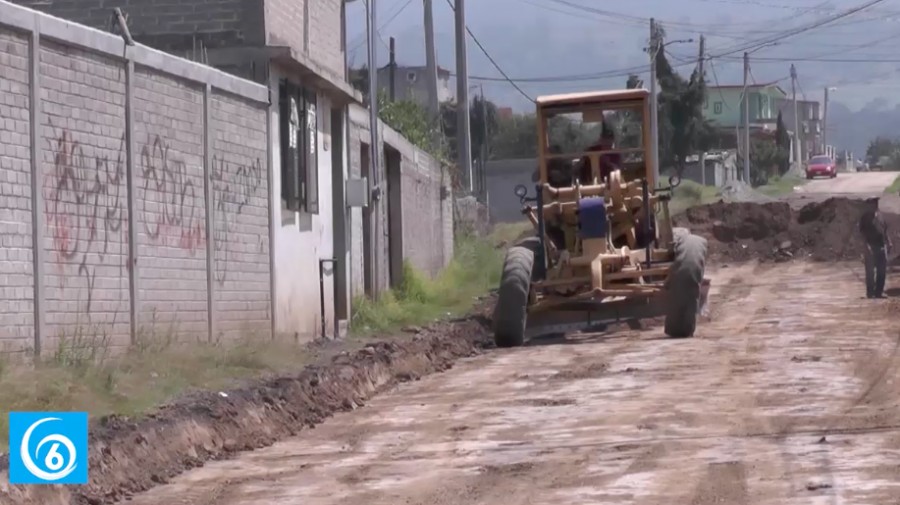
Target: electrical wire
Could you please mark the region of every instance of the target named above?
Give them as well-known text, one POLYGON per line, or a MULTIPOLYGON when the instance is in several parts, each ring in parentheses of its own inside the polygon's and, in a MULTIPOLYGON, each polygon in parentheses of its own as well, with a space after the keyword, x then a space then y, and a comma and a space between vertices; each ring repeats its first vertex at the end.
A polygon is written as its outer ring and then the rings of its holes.
MULTIPOLYGON (((506 73, 499 65, 485 48, 467 25, 464 26, 468 34, 483 53, 495 68, 504 78, 510 84, 524 97, 532 102, 536 101, 531 96, 520 88, 506 73)), ((451 0, 447 0, 447 3, 453 12, 456 10, 454 5, 451 0)))
POLYGON ((757 40, 752 43, 729 48, 718 54, 711 56, 711 58, 718 58, 742 52, 748 52, 761 49, 778 43, 791 37, 814 30, 838 20, 842 19, 862 11, 885 1, 886 0, 868 0, 868 1, 849 9, 844 10, 839 13, 795 29, 787 30, 779 35, 772 37, 757 40))
MULTIPOLYGON (((375 32, 379 32, 383 30, 391 23, 411 4, 413 0, 406 0, 406 2, 396 11, 391 15, 389 19, 383 23, 381 25, 375 32)), ((354 51, 365 43, 365 33, 358 36, 361 40, 353 44, 347 51, 354 51)))

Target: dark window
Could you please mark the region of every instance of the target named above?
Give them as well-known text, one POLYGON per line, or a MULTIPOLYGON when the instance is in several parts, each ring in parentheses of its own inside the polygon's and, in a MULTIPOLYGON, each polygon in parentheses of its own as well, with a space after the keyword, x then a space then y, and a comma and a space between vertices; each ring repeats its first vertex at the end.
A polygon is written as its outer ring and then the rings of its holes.
POLYGON ((293 211, 304 211, 310 213, 318 213, 317 119, 316 92, 301 88, 283 80, 280 85, 280 94, 279 107, 280 111, 281 165, 281 194, 285 209, 293 211))
POLYGON ((722 112, 722 102, 715 102, 714 105, 714 113, 717 114, 721 114, 722 112))

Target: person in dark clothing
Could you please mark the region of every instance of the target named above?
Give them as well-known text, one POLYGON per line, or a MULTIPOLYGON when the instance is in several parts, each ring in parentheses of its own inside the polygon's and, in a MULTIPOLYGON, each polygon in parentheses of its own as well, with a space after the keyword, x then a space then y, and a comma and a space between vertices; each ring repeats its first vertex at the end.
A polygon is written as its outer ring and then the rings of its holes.
POLYGON ((887 233, 886 224, 878 209, 879 198, 871 198, 866 200, 867 208, 861 217, 859 223, 859 229, 865 241, 866 246, 865 253, 865 266, 867 298, 884 298, 884 291, 888 251, 893 245, 887 233))
MULTIPOLYGON (((599 156, 600 182, 604 182, 614 170, 621 170, 623 166, 623 159, 621 153, 615 153, 607 152, 599 156)), ((612 129, 604 124, 602 128, 600 138, 592 145, 587 148, 587 151, 606 151, 615 149, 615 134, 612 129)), ((590 158, 584 155, 580 163, 580 178, 583 184, 588 184, 593 179, 590 158)))

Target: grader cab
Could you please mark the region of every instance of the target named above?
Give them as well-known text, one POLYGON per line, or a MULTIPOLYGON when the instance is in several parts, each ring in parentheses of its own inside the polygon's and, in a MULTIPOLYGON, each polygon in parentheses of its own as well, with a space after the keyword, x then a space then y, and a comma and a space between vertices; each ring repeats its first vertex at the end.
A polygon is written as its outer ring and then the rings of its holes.
POLYGON ((538 167, 534 175, 535 193, 532 197, 523 184, 514 189, 536 231, 507 251, 494 316, 495 343, 500 347, 522 346, 527 335, 562 332, 620 321, 665 316, 665 334, 675 338, 693 337, 698 316, 705 304, 710 282, 704 276, 708 242, 683 228, 673 228, 668 203, 679 178, 670 178, 666 187, 658 187, 653 172, 650 127, 649 93, 642 89, 538 97, 537 103, 538 167), (594 143, 574 152, 565 152, 553 139, 571 140, 573 129, 582 129, 594 143))

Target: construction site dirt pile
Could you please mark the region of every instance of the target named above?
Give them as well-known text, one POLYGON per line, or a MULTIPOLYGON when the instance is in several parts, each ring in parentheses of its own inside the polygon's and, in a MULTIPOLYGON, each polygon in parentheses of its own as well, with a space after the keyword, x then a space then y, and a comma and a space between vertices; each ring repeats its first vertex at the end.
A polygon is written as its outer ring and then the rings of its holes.
MULTIPOLYGON (((858 229, 859 221, 865 209, 865 201, 846 198, 831 198, 822 202, 811 203, 796 211, 785 202, 754 203, 727 203, 722 201, 692 208, 675 218, 675 225, 685 227, 709 240, 710 258, 717 261, 788 261, 794 259, 810 259, 814 261, 840 261, 861 259, 865 247, 858 229)), ((900 245, 900 215, 886 213, 884 216, 894 243, 900 245)))

